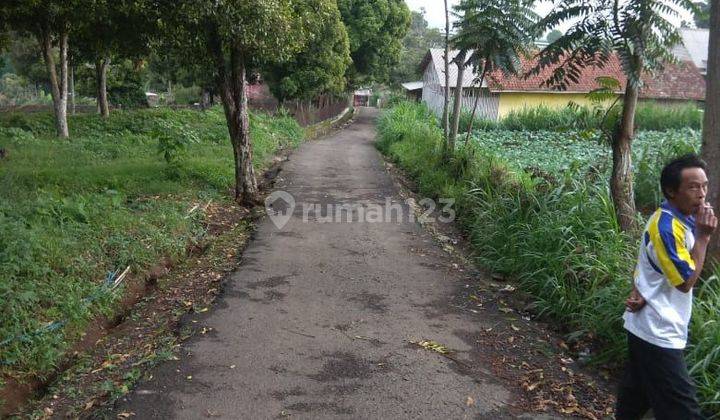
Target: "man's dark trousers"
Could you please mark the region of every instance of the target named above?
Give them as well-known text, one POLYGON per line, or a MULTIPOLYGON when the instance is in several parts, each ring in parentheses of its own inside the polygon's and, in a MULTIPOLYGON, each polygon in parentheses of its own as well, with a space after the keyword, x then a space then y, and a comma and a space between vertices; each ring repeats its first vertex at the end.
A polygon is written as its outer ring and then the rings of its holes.
POLYGON ((615 416, 619 420, 640 419, 651 407, 657 420, 682 420, 703 419, 695 393, 695 388, 689 376, 683 354, 683 350, 663 348, 647 342, 628 332, 628 339, 629 357, 620 386, 615 416))

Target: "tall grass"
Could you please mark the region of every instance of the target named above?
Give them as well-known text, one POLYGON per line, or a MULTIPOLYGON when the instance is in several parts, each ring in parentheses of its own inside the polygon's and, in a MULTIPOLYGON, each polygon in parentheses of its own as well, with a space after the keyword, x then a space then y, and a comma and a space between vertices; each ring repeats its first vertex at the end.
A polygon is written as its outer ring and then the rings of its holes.
MULTIPOLYGON (((490 130, 494 129, 516 131, 558 131, 589 130, 598 128, 601 124, 603 115, 586 106, 570 107, 550 107, 546 105, 532 107, 525 107, 511 110, 508 114, 496 121, 490 121, 477 116, 473 125, 474 130, 490 130)), ((663 105, 655 102, 642 102, 637 106, 635 122, 637 130, 663 131, 686 128, 701 129, 703 116, 702 110, 692 103, 663 105)), ((466 112, 461 115, 459 130, 466 131, 469 125, 470 113, 466 112)))
MULTIPOLYGON (((562 324, 569 340, 591 339, 598 344, 592 360, 596 362, 619 362, 624 358, 625 342, 621 320, 624 300, 630 290, 638 238, 628 236, 619 231, 604 173, 571 169, 553 177, 538 177, 505 161, 496 154, 475 143, 462 146, 448 162, 438 158, 442 137, 436 122, 422 105, 405 103, 389 110, 380 118, 378 148, 414 176, 422 194, 433 197, 455 197, 459 224, 468 235, 482 265, 516 280, 525 292, 532 295, 537 312, 562 324)), ((698 292, 691 330, 691 342, 688 358, 704 408, 709 413, 720 414, 720 327, 718 315, 720 308, 720 288, 715 275, 698 292)), ((681 143, 676 150, 668 145, 663 153, 652 155, 647 151, 643 176, 655 176, 661 161, 675 151, 683 151, 689 146, 681 143)))
MULTIPOLYGON (((0 342, 13 337, 11 343, 0 346, 0 373, 16 375, 43 374, 57 364, 68 345, 87 321, 97 314, 112 311, 115 295, 98 292, 107 272, 130 266, 140 272, 164 257, 181 258, 189 242, 201 240, 206 234, 200 212, 187 213, 197 203, 232 201, 227 193, 233 182, 233 158, 223 112, 216 108, 205 112, 161 109, 113 112, 108 120, 91 114, 69 117, 71 139, 61 141, 54 136, 52 116, 48 114, 16 114, 0 116, 0 147, 6 148, 7 156, 0 164, 0 342), (186 153, 171 167, 161 157, 156 134, 160 131, 171 138, 193 137, 196 141, 188 143, 186 153), (53 321, 68 321, 65 327, 37 335, 33 333, 53 321)), ((292 146, 301 142, 303 131, 292 118, 275 118, 255 113, 251 118, 251 134, 254 146, 254 165, 261 169, 278 148, 292 146)))

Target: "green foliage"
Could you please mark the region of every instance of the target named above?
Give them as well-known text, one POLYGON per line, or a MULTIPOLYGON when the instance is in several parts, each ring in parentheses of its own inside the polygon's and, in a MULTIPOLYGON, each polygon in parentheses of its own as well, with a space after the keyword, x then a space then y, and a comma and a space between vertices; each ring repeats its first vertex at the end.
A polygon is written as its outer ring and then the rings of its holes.
POLYGON ((702 130, 703 112, 696 104, 689 102, 685 104, 677 105, 664 105, 651 102, 640 103, 636 111, 636 125, 638 129, 645 130, 655 130, 660 131, 686 128, 690 128, 698 130, 702 130))
POLYGON ((133 64, 130 60, 122 60, 119 64, 110 66, 110 69, 107 82, 108 100, 112 105, 122 108, 135 108, 147 106, 147 101, 143 87, 142 80, 142 74, 133 64))
POLYGON ((402 41, 408 30, 410 23, 410 12, 404 0, 338 0, 338 6, 349 37, 352 62, 347 75, 350 86, 354 88, 373 81, 380 83, 388 81, 391 70, 398 62, 402 48, 402 41))
MULTIPOLYGON (((476 115, 473 122, 472 127, 473 130, 492 130, 496 129, 501 126, 498 122, 488 119, 483 118, 476 115)), ((459 132, 466 132, 470 126, 471 112, 467 111, 461 112, 459 123, 459 132)))
POLYGON ((693 3, 696 8, 693 12, 693 18, 696 28, 709 28, 710 10, 710 0, 700 0, 698 1, 694 1, 693 3))
POLYGON ((555 108, 544 105, 534 107, 526 107, 519 109, 513 109, 501 119, 501 125, 503 129, 517 131, 525 131, 550 130, 554 131, 575 130, 584 130, 596 128, 600 125, 600 120, 590 108, 584 107, 573 108, 569 107, 555 108))
POLYGON ((275 97, 280 100, 293 99, 309 100, 326 93, 335 94, 343 93, 346 89, 345 73, 350 63, 349 42, 347 32, 339 14, 335 0, 326 0, 321 2, 313 15, 313 36, 304 48, 290 60, 272 65, 264 74, 275 97))
POLYGON ((423 12, 411 11, 411 22, 409 30, 402 41, 402 48, 399 61, 391 70, 390 81, 397 86, 405 82, 422 79, 422 71, 420 68, 420 63, 427 53, 430 48, 437 48, 444 45, 444 36, 437 28, 429 28, 423 12))
MULTIPOLYGON (((541 105, 536 107, 527 107, 512 110, 499 121, 498 125, 503 129, 517 131, 535 131, 542 130, 555 131, 578 130, 593 130, 603 126, 613 126, 613 115, 609 114, 609 119, 603 123, 605 112, 604 107, 600 110, 585 106, 551 107, 541 105)), ((689 103, 682 105, 662 105, 651 102, 642 102, 637 106, 635 123, 638 130, 662 131, 689 128, 697 130, 701 129, 703 113, 695 104, 689 103)))
MULTIPOLYGON (((187 213, 197 203, 233 201, 225 194, 234 181, 233 160, 225 117, 220 107, 206 111, 155 109, 115 112, 108 120, 95 115, 79 115, 68 118, 74 135, 69 141, 54 141, 53 116, 47 113, 2 115, 0 119, 0 143, 9 151, 0 168, 0 279, 0 340, 22 337, 0 347, 0 374, 44 374, 54 367, 88 321, 100 313, 111 313, 118 296, 100 287, 107 273, 129 265, 140 274, 163 257, 182 258, 189 241, 200 240, 207 235, 201 212, 187 213), (158 136, 172 147, 180 143, 186 152, 183 159, 175 160, 172 172, 157 154, 158 136), (54 321, 68 320, 65 327, 38 334, 32 333, 54 321)), ((301 142, 303 131, 292 118, 251 114, 251 138, 256 145, 254 166, 261 171, 279 148, 290 147, 301 142)))
MULTIPOLYGON (((534 311, 544 317, 560 321, 569 341, 592 339, 596 343, 591 360, 595 363, 609 362, 619 364, 625 355, 625 342, 621 319, 636 257, 638 239, 621 232, 608 191, 603 167, 608 165, 605 147, 572 131, 564 132, 476 131, 476 142, 460 146, 448 161, 439 158, 442 136, 436 120, 422 105, 403 103, 383 113, 378 122, 378 148, 400 165, 416 180, 420 193, 429 197, 455 198, 459 225, 468 235, 480 263, 494 272, 515 280, 532 298, 534 311)), ((720 413, 720 350, 720 289, 717 274, 705 281, 696 298, 690 337, 689 366, 697 385, 704 409, 709 413, 720 413)), ((668 158, 699 146, 699 133, 687 128, 679 131, 641 132, 635 145, 638 178, 658 180, 658 172, 668 158)), ((656 205, 659 197, 653 196, 651 204, 656 205)), ((647 189, 657 191, 656 185, 647 189)))

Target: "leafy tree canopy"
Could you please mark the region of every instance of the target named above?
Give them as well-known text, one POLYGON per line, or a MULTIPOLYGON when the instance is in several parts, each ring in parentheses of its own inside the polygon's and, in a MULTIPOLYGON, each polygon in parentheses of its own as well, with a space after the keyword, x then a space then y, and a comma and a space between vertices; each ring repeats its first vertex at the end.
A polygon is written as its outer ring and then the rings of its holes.
POLYGON ((397 84, 420 79, 422 76, 419 66, 429 48, 438 48, 444 45, 444 35, 436 28, 429 28, 423 12, 412 11, 410 28, 407 34, 403 39, 401 52, 399 62, 393 69, 391 73, 390 79, 393 84, 397 84))
POLYGON ((349 36, 351 57, 353 62, 348 72, 348 78, 351 86, 356 86, 373 81, 383 83, 388 81, 391 69, 399 62, 402 45, 402 40, 406 34, 410 24, 410 12, 404 0, 338 0, 338 6, 349 36))
POLYGON ((280 100, 291 99, 310 99, 324 93, 337 94, 344 92, 347 86, 345 75, 351 62, 350 55, 348 34, 343 23, 335 0, 320 0, 312 21, 308 22, 312 27, 310 31, 311 37, 305 48, 291 59, 284 62, 272 64, 261 72, 270 83, 270 87, 274 95, 280 100))

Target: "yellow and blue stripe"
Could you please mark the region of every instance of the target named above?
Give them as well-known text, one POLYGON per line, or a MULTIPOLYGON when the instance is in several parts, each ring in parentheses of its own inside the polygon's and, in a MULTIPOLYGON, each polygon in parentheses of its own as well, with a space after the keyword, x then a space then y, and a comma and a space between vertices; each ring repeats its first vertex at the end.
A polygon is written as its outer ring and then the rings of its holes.
POLYGON ((647 258, 655 270, 664 274, 672 286, 679 286, 691 277, 696 268, 694 262, 686 245, 686 236, 688 229, 693 229, 694 222, 692 218, 680 217, 675 210, 665 204, 652 216, 644 240, 652 243, 658 260, 653 262, 652 258, 647 258))

